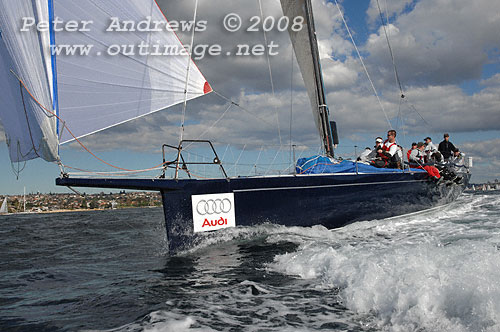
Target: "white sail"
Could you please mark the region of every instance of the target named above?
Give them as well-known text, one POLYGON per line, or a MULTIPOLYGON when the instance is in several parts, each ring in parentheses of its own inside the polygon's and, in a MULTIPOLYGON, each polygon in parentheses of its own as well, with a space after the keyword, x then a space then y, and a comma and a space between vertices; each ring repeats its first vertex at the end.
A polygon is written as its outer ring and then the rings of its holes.
MULTIPOLYGON (((57 63, 59 102, 60 116, 76 137, 81 137, 183 102, 189 63, 189 80, 187 88, 187 100, 193 99, 211 91, 210 87, 201 73, 191 60, 175 33, 167 30, 169 26, 155 0, 55 0, 55 15, 64 21, 74 20, 78 22, 93 21, 86 31, 78 32, 61 32, 56 35, 57 45, 94 45, 88 56, 57 56, 57 63), (118 26, 123 20, 135 23, 134 29, 154 30, 156 24, 161 31, 139 31, 117 32, 118 26), (154 48, 147 49, 154 54, 165 53, 168 55, 141 55, 138 45, 159 45, 162 52, 155 52, 154 48), (118 49, 116 45, 122 48, 120 54, 112 56, 118 49), (176 51, 183 51, 181 55, 170 55, 176 51), (146 21, 152 22, 151 26, 147 27, 146 21)), ((67 130, 63 130, 61 143, 67 142, 73 139, 67 130)))
POLYGON ((5 197, 3 202, 0 208, 0 214, 4 214, 8 213, 8 208, 7 197, 5 197))
POLYGON ((288 17, 292 21, 298 17, 302 17, 304 24, 303 28, 297 31, 289 29, 290 36, 296 57, 310 100, 315 122, 318 129, 320 128, 320 119, 317 111, 319 103, 317 93, 317 81, 315 77, 314 65, 311 47, 311 43, 307 26, 307 16, 305 10, 305 0, 281 0, 282 8, 284 15, 288 17))
POLYGON ((58 160, 58 145, 90 134, 203 95, 212 91, 210 86, 194 63, 163 15, 155 0, 0 0, 0 28, 2 38, 0 42, 0 103, 0 118, 5 128, 11 161, 18 162, 41 157, 48 161, 58 160), (122 21, 135 22, 136 31, 115 31, 122 21), (65 24, 71 21, 79 23, 77 31, 69 31, 65 24), (49 23, 47 28, 36 29, 36 24, 49 23), (24 26, 23 18, 34 19, 24 26), (145 27, 148 21, 153 23, 145 27), (26 86, 20 86, 21 80, 26 86))
POLYGON ((40 157, 48 161, 53 161, 57 160, 58 146, 55 117, 43 109, 53 110, 50 81, 53 74, 50 62, 45 58, 46 52, 39 51, 48 48, 48 34, 32 30, 21 33, 19 25, 22 17, 28 17, 45 19, 47 10, 38 9, 42 7, 48 8, 48 1, 38 1, 34 2, 25 0, 13 1, 1 0, 0 5, 0 28, 1 32, 0 49, 0 105, 0 115, 6 134, 10 157, 13 162, 20 162, 40 157), (27 89, 21 88, 20 81, 22 80, 27 89))

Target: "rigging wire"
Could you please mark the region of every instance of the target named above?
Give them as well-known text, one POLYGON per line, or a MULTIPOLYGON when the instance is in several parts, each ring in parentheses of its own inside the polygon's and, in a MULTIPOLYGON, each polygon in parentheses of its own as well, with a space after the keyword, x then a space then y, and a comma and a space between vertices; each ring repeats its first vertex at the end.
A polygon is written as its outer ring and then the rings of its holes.
POLYGON ((228 97, 226 97, 220 93, 214 90, 213 89, 213 93, 223 99, 231 103, 235 106, 241 109, 247 113, 251 115, 257 119, 271 126, 275 126, 272 123, 260 117, 234 101, 228 97))
MULTIPOLYGON (((256 171, 257 168, 257 165, 261 157, 261 156, 263 149, 263 145, 260 150, 257 158, 255 163, 254 163, 253 167, 256 171)), ((249 175, 250 177, 250 174, 249 175)))
MULTIPOLYGON (((379 0, 376 0, 377 5, 379 12, 379 14, 386 39, 392 62, 394 70, 396 82, 399 87, 401 95, 401 98, 404 98, 405 96, 401 81, 399 75, 396 64, 395 57, 393 52, 385 22, 384 21, 382 11, 379 2, 379 0)), ((387 16, 387 25, 389 25, 389 17, 387 16)))
MULTIPOLYGON (((274 100, 276 98, 275 94, 275 90, 272 72, 270 57, 269 52, 266 52, 266 55, 268 67, 271 86, 273 97, 274 100)), ((276 120, 277 126, 280 145, 282 145, 282 140, 280 127, 279 118, 279 114, 276 104, 274 107, 276 115, 276 120)), ((261 0, 258 0, 261 17, 261 21, 263 25, 264 23, 264 16, 263 11, 262 4, 261 0)), ((262 28, 263 32, 265 45, 268 45, 267 38, 266 29, 262 28)))
POLYGON ((388 117, 384 107, 382 103, 378 93, 372 80, 366 67, 362 57, 358 48, 355 42, 347 23, 345 19, 342 11, 339 5, 337 0, 335 0, 335 3, 339 11, 340 15, 352 42, 355 49, 366 74, 379 104, 383 112, 387 122, 389 125, 389 127, 393 127, 388 117))
POLYGON ((413 104, 409 104, 408 107, 417 113, 425 124, 431 128, 432 128, 432 126, 429 122, 428 123, 425 119, 418 111, 414 105, 413 104))
POLYGON ((232 170, 237 168, 239 161, 241 158, 246 148, 246 145, 244 145, 244 146, 240 153, 238 158, 231 169, 228 170, 228 172, 232 171, 232 170))
POLYGON ((184 134, 185 117, 187 106, 187 100, 188 86, 190 74, 190 69, 192 60, 191 57, 191 53, 193 49, 194 40, 196 28, 196 24, 198 5, 198 0, 196 0, 195 5, 193 21, 194 22, 192 32, 191 39, 190 48, 188 52, 188 61, 187 68, 185 85, 184 94, 184 100, 183 104, 182 117, 179 142, 182 142, 184 134))
MULTIPOLYGON (((218 122, 222 119, 231 108, 233 106, 232 102, 226 109, 220 117, 208 128, 195 139, 195 140, 199 140, 209 131, 216 126, 218 122)), ((195 143, 190 143, 184 148, 186 149, 195 143)))
POLYGON ((400 125, 399 129, 401 129, 403 136, 403 140, 402 140, 405 145, 408 143, 406 139, 406 130, 404 130, 404 118, 402 112, 402 105, 403 99, 401 98, 399 103, 398 118, 399 116, 400 125))
MULTIPOLYGON (((30 152, 33 151, 37 157, 41 157, 40 156, 35 146, 35 145, 28 116, 26 108, 25 98, 24 97, 22 84, 20 82, 20 91, 23 107, 29 134, 32 145, 32 149, 25 155, 21 154, 22 158, 24 158, 29 155, 30 152)), ((20 148, 18 152, 19 154, 20 152, 20 148)))
POLYGON ((275 164, 275 162, 282 149, 282 147, 280 146, 275 155, 275 156, 272 161, 270 165, 269 166, 269 167, 265 173, 266 175, 270 173, 268 172, 272 170, 271 169, 275 164))
POLYGON ((386 27, 390 25, 388 9, 387 0, 385 0, 385 7, 386 25, 383 18, 382 11, 380 5, 379 0, 377 0, 377 5, 381 22, 383 28, 391 58, 395 75, 396 83, 398 86, 400 91, 400 95, 398 111, 398 118, 399 126, 397 127, 398 131, 403 131, 403 142, 406 146, 407 143, 406 138, 406 131, 404 130, 403 115, 402 117, 401 106, 403 99, 404 101, 405 95, 400 78, 398 72, 397 68, 394 54, 392 48, 389 37, 389 33, 386 27))
POLYGON ((230 145, 231 144, 227 144, 224 154, 222 156, 221 160, 225 160, 226 153, 228 152, 230 145))
MULTIPOLYGON (((386 27, 390 24, 388 11, 387 0, 385 0, 385 8, 386 22, 384 22, 382 11, 380 5, 379 0, 377 0, 377 5, 379 12, 379 14, 384 31, 393 66, 396 82, 399 88, 400 92, 400 97, 408 103, 408 100, 404 90, 403 85, 400 78, 396 62, 393 50, 391 44, 388 31, 386 27)), ((427 126, 432 127, 423 117, 417 110, 413 104, 409 104, 409 108, 416 112, 427 126)), ((403 119, 401 119, 401 125, 403 125, 403 119)), ((401 108, 401 101, 399 107, 401 108)))
MULTIPOLYGON (((13 172, 16 177, 16 180, 19 180, 19 175, 20 177, 21 172, 23 172, 26 167, 27 163, 25 160, 24 163, 22 167, 21 166, 21 162, 19 162, 15 163, 11 162, 11 167, 13 172), (17 168, 13 165, 16 164, 17 166, 17 168)), ((18 157, 20 154, 20 148, 18 144, 18 157)))

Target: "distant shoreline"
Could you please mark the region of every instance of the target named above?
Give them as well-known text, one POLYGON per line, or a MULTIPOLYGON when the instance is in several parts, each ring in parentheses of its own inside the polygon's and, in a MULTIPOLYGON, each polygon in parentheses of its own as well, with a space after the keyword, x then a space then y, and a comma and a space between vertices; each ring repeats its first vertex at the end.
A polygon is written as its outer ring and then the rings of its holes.
POLYGON ((22 213, 23 209, 30 213, 53 213, 78 212, 95 210, 97 211, 104 210, 156 206, 161 206, 162 202, 161 194, 154 192, 132 192, 128 193, 124 192, 107 194, 103 192, 97 194, 84 194, 80 195, 74 194, 47 194, 33 193, 25 195, 7 196, 8 204, 8 211, 11 213, 22 213))
POLYGON ((142 209, 161 208, 161 206, 131 206, 127 207, 122 207, 114 209, 101 209, 97 208, 93 209, 76 209, 66 210, 62 209, 62 210, 39 211, 18 212, 14 213, 0 214, 0 216, 18 215, 41 214, 50 214, 55 213, 53 214, 64 213, 80 212, 101 211, 113 211, 129 209, 142 209))

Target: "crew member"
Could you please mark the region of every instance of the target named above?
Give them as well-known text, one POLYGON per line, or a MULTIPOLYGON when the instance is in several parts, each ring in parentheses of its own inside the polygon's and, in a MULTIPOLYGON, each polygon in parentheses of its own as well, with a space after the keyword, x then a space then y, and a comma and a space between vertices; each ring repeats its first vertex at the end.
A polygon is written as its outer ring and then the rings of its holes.
POLYGON ((364 151, 361 153, 357 159, 358 161, 365 162, 369 162, 370 160, 370 158, 369 157, 372 152, 371 148, 367 147, 366 147, 364 151))
POLYGON ((387 134, 387 139, 382 146, 377 149, 378 157, 380 157, 384 164, 382 167, 393 168, 400 168, 400 163, 398 163, 398 157, 397 155, 398 147, 396 143, 396 135, 397 135, 395 130, 389 130, 387 134))
POLYGON ((422 142, 418 142, 415 149, 412 149, 409 158, 409 160, 411 167, 417 168, 425 163, 424 156, 425 158, 424 148, 425 150, 425 144, 422 142))
POLYGON ((432 153, 431 157, 430 162, 434 163, 438 163, 438 164, 443 162, 443 159, 441 153, 438 151, 436 151, 432 153))
POLYGON ((465 164, 465 156, 463 153, 462 154, 458 148, 454 151, 454 155, 451 159, 451 162, 456 166, 458 166, 458 168, 463 167, 465 164))
POLYGON ((403 147, 401 145, 397 145, 398 149, 395 155, 399 170, 404 168, 402 167, 404 163, 403 162, 403 147))
POLYGON ((423 142, 419 142, 416 149, 412 150, 410 157, 410 167, 414 168, 418 168, 426 170, 430 177, 437 181, 441 178, 439 171, 436 167, 424 164, 424 160, 426 155, 425 152, 425 145, 423 142))
POLYGON ((379 147, 383 144, 383 140, 381 137, 377 137, 375 140, 375 145, 373 150, 371 150, 371 152, 367 157, 367 161, 371 163, 372 161, 376 160, 378 155, 377 151, 379 147))
POLYGON ((438 149, 439 151, 442 155, 445 161, 448 161, 452 156, 454 152, 458 150, 449 140, 449 134, 445 132, 444 136, 444 140, 443 141, 439 143, 438 149))
POLYGON ((415 142, 413 142, 411 146, 411 149, 407 151, 407 158, 410 163, 410 156, 413 151, 413 150, 417 148, 417 143, 415 142))
MULTIPOLYGON (((465 155, 459 151, 458 147, 454 152, 454 156, 451 158, 451 162, 454 166, 454 171, 456 172, 460 172, 461 168, 465 166, 465 155)), ((455 172, 454 174, 455 176, 454 181, 459 184, 462 183, 463 178, 461 176, 457 176, 455 172)))
POLYGON ((430 161, 431 160, 431 156, 436 150, 437 152, 437 148, 433 143, 431 137, 426 137, 424 140, 426 146, 424 152, 425 150, 426 156, 426 161, 430 161))

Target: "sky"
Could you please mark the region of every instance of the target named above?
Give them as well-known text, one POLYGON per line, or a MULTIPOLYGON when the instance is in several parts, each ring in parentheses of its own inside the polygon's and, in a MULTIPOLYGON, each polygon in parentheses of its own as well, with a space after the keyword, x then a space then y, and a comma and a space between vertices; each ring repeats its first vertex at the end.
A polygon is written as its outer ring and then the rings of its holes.
MULTIPOLYGON (((473 182, 500 180, 500 27, 500 2, 489 0, 379 0, 405 99, 401 96, 376 0, 350 0, 338 1, 380 100, 376 97, 334 1, 312 0, 330 117, 337 122, 340 139, 337 155, 348 158, 367 146, 372 146, 375 137, 384 136, 389 128, 398 130, 398 142, 406 147, 429 135, 437 145, 445 132, 450 134, 450 140, 467 155, 474 157, 473 182)), ((188 103, 184 138, 212 140, 231 174, 250 174, 254 171, 262 174, 289 167, 294 159, 317 153, 320 144, 305 88, 286 32, 274 30, 268 32, 226 31, 222 23, 226 14, 235 13, 241 16, 246 27, 250 26, 253 16, 260 16, 259 1, 228 0, 199 0, 197 20, 207 20, 207 30, 195 34, 194 44, 220 44, 225 51, 243 43, 254 45, 272 41, 279 46, 278 55, 270 56, 271 76, 267 56, 208 56, 194 61, 218 95, 213 93, 188 103), (242 106, 231 106, 221 95, 242 106), (294 153, 290 151, 290 144, 296 145, 294 153), (257 162, 263 166, 251 167, 257 162)), ((161 164, 161 145, 165 144, 178 145, 182 106, 174 107, 84 138, 82 142, 96 155, 110 163, 126 169, 145 169, 161 164)), ((3 132, 0 125, 0 195, 26 192, 70 192, 67 188, 56 187, 54 183, 59 173, 58 166, 38 160, 11 166, 3 132)), ((60 152, 63 163, 71 167, 97 171, 111 171, 110 167, 101 163, 75 143, 61 146, 60 152)), ((192 20, 195 0, 160 0, 159 4, 169 20, 192 20)), ((262 1, 262 15, 279 19, 282 15, 278 0, 262 1)), ((184 44, 190 44, 192 34, 179 32, 179 37, 184 44)), ((192 157, 196 158, 205 151, 193 148, 192 157)))

